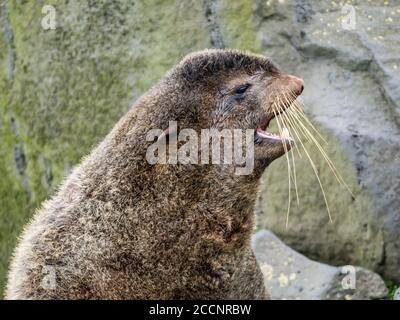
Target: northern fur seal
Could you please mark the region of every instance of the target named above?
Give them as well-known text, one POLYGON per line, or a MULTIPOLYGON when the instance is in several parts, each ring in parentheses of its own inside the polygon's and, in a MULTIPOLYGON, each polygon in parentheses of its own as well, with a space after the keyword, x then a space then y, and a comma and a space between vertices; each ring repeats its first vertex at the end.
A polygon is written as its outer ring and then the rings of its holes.
POLYGON ((99 146, 77 166, 52 198, 45 202, 24 231, 12 261, 6 293, 8 299, 239 299, 267 298, 262 275, 250 246, 250 238, 254 222, 254 211, 259 177, 270 162, 283 155, 290 146, 290 140, 265 131, 274 114, 272 104, 282 93, 289 92, 299 95, 303 89, 303 82, 299 78, 284 74, 265 57, 232 50, 206 50, 188 55, 166 75, 164 79, 138 100, 135 105, 118 123, 99 146), (175 119, 181 128, 191 128, 198 132, 203 128, 228 128, 251 129, 255 132, 254 147, 254 170, 249 175, 234 175, 233 165, 169 164, 151 164, 145 159, 146 151, 152 143, 145 138, 151 128, 165 129, 175 119))

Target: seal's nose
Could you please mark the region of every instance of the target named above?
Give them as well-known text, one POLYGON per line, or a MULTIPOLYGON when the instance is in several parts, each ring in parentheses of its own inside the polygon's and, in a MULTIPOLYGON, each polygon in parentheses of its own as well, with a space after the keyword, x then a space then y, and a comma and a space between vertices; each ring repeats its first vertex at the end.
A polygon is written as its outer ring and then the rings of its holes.
POLYGON ((290 83, 290 85, 293 91, 296 95, 300 95, 303 92, 304 88, 304 81, 301 79, 297 77, 290 75, 288 76, 290 83))
POLYGON ((299 85, 298 93, 299 95, 303 92, 304 88, 304 83, 301 79, 302 83, 303 84, 299 85))
POLYGON ((294 92, 293 93, 299 96, 303 91, 304 89, 304 80, 291 75, 288 75, 290 89, 294 92))

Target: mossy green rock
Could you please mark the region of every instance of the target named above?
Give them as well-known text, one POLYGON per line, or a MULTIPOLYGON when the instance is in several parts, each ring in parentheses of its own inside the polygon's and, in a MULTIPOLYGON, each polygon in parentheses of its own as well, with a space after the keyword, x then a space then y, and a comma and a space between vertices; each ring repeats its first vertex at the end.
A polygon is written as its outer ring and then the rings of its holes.
POLYGON ((353 60, 346 60, 348 42, 328 45, 313 38, 313 31, 320 26, 315 23, 324 9, 308 1, 281 2, 277 1, 232 1, 218 0, 192 1, 66 1, 2 1, 0 5, 0 129, 1 136, 0 165, 1 182, 0 187, 0 288, 4 286, 9 259, 21 229, 43 200, 52 194, 64 177, 106 134, 139 96, 153 85, 164 73, 187 53, 212 46, 240 48, 272 56, 284 69, 306 78, 306 109, 324 129, 330 141, 327 149, 357 196, 354 201, 334 180, 320 157, 316 161, 326 188, 334 222, 329 223, 318 185, 304 159, 296 166, 301 196, 299 207, 293 206, 288 231, 284 227, 287 201, 285 163, 284 157, 273 164, 264 179, 263 214, 259 223, 272 229, 286 241, 302 251, 328 262, 340 264, 352 263, 376 269, 393 278, 400 278, 396 265, 396 227, 391 221, 400 206, 397 199, 380 199, 380 190, 394 192, 400 185, 395 180, 396 163, 389 164, 394 152, 384 154, 385 171, 379 171, 377 155, 387 148, 399 146, 396 136, 391 140, 366 134, 365 130, 385 125, 392 134, 396 128, 391 116, 399 111, 393 102, 397 91, 393 89, 396 74, 381 68, 377 59, 368 64, 373 49, 379 58, 380 48, 358 50, 353 60), (353 96, 351 102, 361 101, 355 112, 372 112, 379 121, 369 122, 366 116, 349 120, 352 104, 342 104, 343 95, 353 96), (45 4, 54 6, 56 13, 56 30, 43 30, 41 23, 45 15, 41 10, 45 4), (381 76, 383 88, 387 88, 387 99, 384 104, 374 84, 372 75, 381 76), (382 175, 393 173, 391 184, 383 181, 382 175), (361 61, 354 70, 351 61, 361 61), (329 121, 333 114, 337 114, 337 121, 329 121), (316 80, 322 71, 324 81, 316 80), (307 96, 311 89, 316 94, 307 96), (358 134, 358 140, 351 137, 358 134))
MULTIPOLYGON (((215 5, 209 1, 152 1, 48 1, 44 2, 22 1, 2 1, 0 5, 1 13, 0 44, 0 82, 1 132, 0 169, 1 177, 0 192, 2 203, 0 210, 0 289, 4 286, 8 263, 18 235, 35 210, 45 198, 53 193, 63 178, 105 135, 141 94, 147 90, 187 53, 212 46, 211 41, 209 15, 217 16, 216 10, 206 14, 206 7, 215 5), (46 14, 41 11, 45 4, 54 6, 56 14, 56 30, 44 30, 41 23, 46 14)), ((241 16, 240 11, 229 12, 227 2, 226 33, 233 45, 243 49, 255 49, 247 46, 249 42, 255 43, 252 38, 238 36, 238 31, 244 30, 253 37, 255 33, 250 27, 251 3, 240 4, 240 10, 246 9, 247 14, 241 21, 247 25, 242 27, 234 20, 241 16)))
POLYGON ((304 152, 301 143, 297 143, 298 147, 290 151, 288 157, 293 177, 296 169, 296 179, 297 193, 292 177, 290 198, 288 188, 287 160, 274 162, 266 171, 261 188, 261 195, 263 216, 260 220, 260 227, 269 227, 287 243, 293 245, 298 250, 317 260, 330 261, 337 264, 340 260, 347 264, 356 265, 361 262, 366 268, 377 269, 384 255, 383 246, 383 235, 381 229, 371 215, 374 211, 371 195, 361 189, 357 182, 357 174, 350 160, 346 157, 339 141, 320 127, 316 128, 325 138, 325 143, 313 132, 345 181, 346 186, 338 180, 326 161, 312 141, 303 141, 308 154, 304 152), (316 173, 312 167, 309 156, 316 167, 316 173), (322 190, 316 175, 319 177, 323 190, 322 190), (327 195, 325 202, 323 192, 327 195), (292 156, 296 165, 293 166, 292 156))

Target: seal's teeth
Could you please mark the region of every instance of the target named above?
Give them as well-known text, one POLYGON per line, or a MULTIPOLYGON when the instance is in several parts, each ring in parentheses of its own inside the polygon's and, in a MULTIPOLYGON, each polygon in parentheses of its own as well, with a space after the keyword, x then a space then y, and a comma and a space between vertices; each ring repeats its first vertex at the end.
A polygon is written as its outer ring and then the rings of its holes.
POLYGON ((289 132, 287 128, 285 126, 282 131, 281 136, 283 138, 290 138, 289 132))

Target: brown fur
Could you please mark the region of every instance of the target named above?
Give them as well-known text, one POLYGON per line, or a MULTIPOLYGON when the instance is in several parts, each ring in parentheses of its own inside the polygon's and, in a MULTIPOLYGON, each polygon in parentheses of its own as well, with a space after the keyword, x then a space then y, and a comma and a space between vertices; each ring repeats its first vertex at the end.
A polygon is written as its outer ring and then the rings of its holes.
POLYGON ((70 175, 53 198, 45 202, 23 233, 11 265, 6 294, 7 299, 228 299, 259 299, 266 298, 262 275, 250 246, 250 238, 254 223, 254 208, 259 177, 269 162, 285 153, 282 144, 255 143, 255 169, 251 175, 243 176, 234 175, 232 165, 150 165, 145 159, 146 151, 151 142, 146 141, 146 134, 150 128, 167 128, 169 120, 177 120, 181 128, 192 128, 198 131, 202 128, 256 128, 264 115, 271 113, 270 106, 275 96, 284 88, 285 76, 264 57, 227 50, 206 50, 188 56, 167 74, 161 82, 138 100, 134 107, 124 116, 105 139, 70 175), (247 81, 253 82, 247 98, 229 108, 230 88, 247 81), (50 276, 54 286, 45 285, 50 276))

